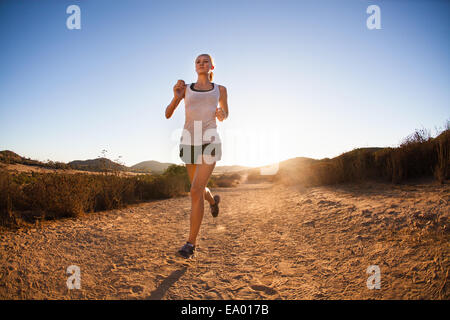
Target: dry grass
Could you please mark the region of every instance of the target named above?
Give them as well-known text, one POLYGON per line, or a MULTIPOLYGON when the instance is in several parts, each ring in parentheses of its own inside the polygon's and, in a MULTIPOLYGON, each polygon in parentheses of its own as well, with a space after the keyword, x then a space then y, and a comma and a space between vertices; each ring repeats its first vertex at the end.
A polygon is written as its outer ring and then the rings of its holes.
POLYGON ((236 187, 242 180, 242 178, 240 174, 236 173, 232 174, 224 174, 213 176, 211 176, 210 180, 212 188, 213 187, 226 187, 224 188, 236 187))
POLYGON ((56 173, 43 173, 31 172, 31 174, 23 173, 15 174, 0 168, 0 225, 11 227, 34 222, 38 220, 71 217, 75 217, 82 213, 86 213, 121 208, 125 206, 147 200, 168 198, 184 194, 189 190, 189 180, 185 167, 173 165, 160 175, 143 175, 128 177, 121 176, 117 173, 110 174, 106 173, 100 175, 56 173))
POLYGON ((397 183, 413 178, 433 176, 441 183, 450 178, 450 130, 448 126, 438 137, 432 138, 426 130, 418 130, 403 140, 398 148, 362 148, 351 151, 332 159, 326 159, 305 163, 295 168, 289 167, 281 168, 275 177, 275 181, 287 184, 302 184, 306 186, 315 186, 371 180, 382 180, 397 183))

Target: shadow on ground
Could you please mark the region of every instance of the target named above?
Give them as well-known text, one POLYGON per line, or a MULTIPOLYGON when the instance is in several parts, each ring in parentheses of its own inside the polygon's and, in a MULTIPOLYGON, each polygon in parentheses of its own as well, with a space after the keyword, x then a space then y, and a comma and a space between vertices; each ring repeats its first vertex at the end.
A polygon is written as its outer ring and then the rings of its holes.
POLYGON ((173 271, 169 276, 165 278, 157 288, 152 292, 148 298, 148 300, 161 300, 164 296, 165 294, 175 282, 179 280, 184 273, 186 272, 187 268, 188 267, 184 267, 180 269, 173 271))

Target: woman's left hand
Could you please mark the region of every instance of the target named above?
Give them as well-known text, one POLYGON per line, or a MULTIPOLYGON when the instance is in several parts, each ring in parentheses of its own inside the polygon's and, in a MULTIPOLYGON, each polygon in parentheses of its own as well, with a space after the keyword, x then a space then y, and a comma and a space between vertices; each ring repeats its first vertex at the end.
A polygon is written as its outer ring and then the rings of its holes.
POLYGON ((223 109, 221 108, 216 108, 216 113, 215 113, 217 118, 218 118, 219 121, 223 121, 226 117, 226 115, 223 109))

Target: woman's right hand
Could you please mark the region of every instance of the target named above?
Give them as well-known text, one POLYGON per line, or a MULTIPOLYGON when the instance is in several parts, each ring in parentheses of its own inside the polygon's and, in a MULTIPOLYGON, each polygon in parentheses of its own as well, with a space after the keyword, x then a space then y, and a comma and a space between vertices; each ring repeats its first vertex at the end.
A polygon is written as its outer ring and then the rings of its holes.
POLYGON ((181 100, 182 99, 183 99, 185 95, 185 91, 186 85, 184 81, 182 80, 178 80, 174 87, 173 86, 174 97, 181 100))

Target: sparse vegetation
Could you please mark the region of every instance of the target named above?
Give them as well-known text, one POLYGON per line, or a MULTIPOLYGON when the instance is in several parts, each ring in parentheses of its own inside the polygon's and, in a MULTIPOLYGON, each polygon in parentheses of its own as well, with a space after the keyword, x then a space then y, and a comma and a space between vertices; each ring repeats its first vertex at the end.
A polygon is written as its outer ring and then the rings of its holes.
POLYGON ((213 187, 223 187, 227 188, 236 186, 240 183, 242 179, 241 175, 237 173, 232 173, 234 174, 223 174, 215 176, 210 177, 210 185, 213 187))
POLYGON ((15 175, 3 169, 0 170, 0 225, 7 226, 14 226, 24 223, 31 223, 37 220, 70 217, 74 217, 82 213, 86 213, 119 208, 131 204, 154 199, 168 198, 184 194, 189 190, 189 181, 185 167, 173 165, 160 175, 142 175, 130 177, 121 177, 115 173, 106 173, 99 175, 56 173, 39 173, 33 172, 29 174, 23 173, 15 175))
POLYGON ((371 179, 383 179, 395 183, 399 183, 408 179, 422 177, 433 176, 441 183, 450 178, 450 130, 447 123, 446 129, 438 137, 432 138, 427 130, 418 130, 403 140, 397 148, 360 148, 343 154, 332 159, 325 159, 306 162, 294 168, 290 167, 281 168, 274 177, 275 181, 287 184, 299 183, 308 186, 326 185, 340 183, 361 181, 371 179))
MULTIPOLYGON (((123 176, 119 174, 122 170, 121 165, 110 168, 104 166, 102 174, 91 175, 82 173, 71 174, 65 173, 12 173, 0 167, 0 225, 15 226, 25 222, 29 223, 38 220, 71 217, 84 213, 120 208, 137 202, 178 196, 189 192, 190 182, 185 166, 171 165, 161 174, 146 174, 134 176, 123 176)), ((299 183, 308 186, 314 186, 377 179, 381 179, 397 183, 412 178, 428 176, 434 177, 442 184, 450 177, 450 130, 448 121, 445 128, 437 137, 432 138, 427 130, 418 130, 403 140, 397 148, 359 148, 332 159, 317 160, 305 158, 296 158, 296 165, 291 164, 280 167, 277 175, 260 175, 258 168, 248 171, 247 182, 253 183, 264 182, 279 182, 287 184, 299 183)), ((238 173, 211 176, 208 187, 233 187, 242 181, 242 176, 238 173)), ((24 163, 25 159, 8 150, 0 153, 3 163, 24 163)))

